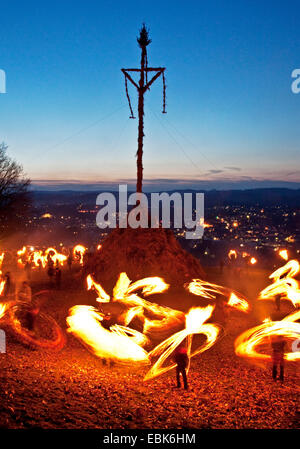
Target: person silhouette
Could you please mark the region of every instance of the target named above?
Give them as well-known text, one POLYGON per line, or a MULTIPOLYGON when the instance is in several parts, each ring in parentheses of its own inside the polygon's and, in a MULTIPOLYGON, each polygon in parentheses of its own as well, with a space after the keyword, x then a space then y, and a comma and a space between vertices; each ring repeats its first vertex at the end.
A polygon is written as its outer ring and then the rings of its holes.
POLYGON ((188 386, 186 370, 189 360, 187 353, 187 349, 185 341, 184 341, 179 345, 178 345, 174 352, 174 360, 176 364, 176 372, 177 388, 181 388, 180 375, 181 375, 183 380, 184 388, 184 389, 188 390, 188 386))
POLYGON ((271 338, 272 356, 272 374, 273 380, 277 380, 277 373, 278 365, 280 370, 279 376, 279 378, 283 383, 284 377, 284 352, 286 344, 284 337, 280 335, 276 335, 271 338))

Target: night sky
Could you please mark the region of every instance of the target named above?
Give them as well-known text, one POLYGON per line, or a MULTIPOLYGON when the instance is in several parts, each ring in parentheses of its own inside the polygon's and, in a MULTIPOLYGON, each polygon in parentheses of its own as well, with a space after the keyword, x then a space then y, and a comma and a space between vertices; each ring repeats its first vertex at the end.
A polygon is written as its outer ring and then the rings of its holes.
MULTIPOLYGON (((7 94, 0 94, 0 140, 8 143, 10 155, 22 163, 27 174, 38 184, 79 185, 134 181, 136 172, 135 157, 137 146, 137 120, 130 120, 121 68, 139 67, 140 53, 136 40, 142 21, 150 28, 151 44, 148 48, 149 66, 166 66, 167 96, 167 115, 162 114, 162 80, 158 80, 146 96, 145 109, 144 175, 148 183, 158 186, 196 185, 224 186, 233 180, 239 187, 247 184, 275 186, 279 181, 300 183, 300 95, 293 94, 291 88, 293 70, 300 67, 300 3, 296 1, 155 1, 147 2, 127 1, 88 1, 1 2, 1 36, 0 69, 5 70, 7 79, 7 94)), ((136 114, 136 92, 131 85, 130 92, 136 114)))

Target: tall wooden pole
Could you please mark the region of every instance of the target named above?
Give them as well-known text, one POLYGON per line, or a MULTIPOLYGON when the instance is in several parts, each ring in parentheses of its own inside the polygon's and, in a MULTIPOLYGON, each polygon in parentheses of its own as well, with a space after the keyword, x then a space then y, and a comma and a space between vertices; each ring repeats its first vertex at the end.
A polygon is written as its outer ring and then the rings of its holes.
POLYGON ((155 80, 162 74, 163 80, 163 113, 165 113, 165 81, 164 74, 165 68, 160 67, 158 68, 148 68, 147 57, 147 46, 152 42, 149 38, 148 31, 144 24, 140 31, 140 35, 137 39, 139 45, 141 49, 141 67, 138 69, 121 69, 125 77, 125 89, 131 113, 130 119, 134 117, 128 92, 127 81, 129 80, 136 88, 138 92, 138 149, 136 154, 137 158, 137 182, 136 189, 137 193, 142 193, 143 171, 143 150, 144 128, 144 94, 150 87, 155 80), (140 72, 140 79, 138 85, 133 79, 130 74, 130 72, 140 72), (148 72, 154 72, 155 74, 148 83, 148 72))
POLYGON ((137 162, 137 184, 136 189, 137 193, 142 193, 143 167, 142 159, 143 155, 143 150, 144 128, 144 74, 146 55, 146 47, 142 45, 141 62, 141 71, 139 84, 138 97, 138 116, 139 120, 138 129, 138 139, 137 162))

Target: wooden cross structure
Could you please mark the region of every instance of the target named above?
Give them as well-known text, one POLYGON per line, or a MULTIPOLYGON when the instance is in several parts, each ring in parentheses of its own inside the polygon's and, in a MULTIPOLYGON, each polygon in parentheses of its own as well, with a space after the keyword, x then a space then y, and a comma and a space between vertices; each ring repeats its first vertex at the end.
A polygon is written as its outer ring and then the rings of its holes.
POLYGON ((125 89, 131 114, 129 118, 135 118, 134 116, 128 91, 128 86, 127 84, 128 80, 135 86, 138 92, 138 149, 136 154, 137 158, 137 184, 136 189, 137 193, 142 193, 143 169, 143 165, 142 161, 143 153, 144 123, 144 95, 148 89, 149 91, 151 86, 162 74, 163 84, 163 108, 162 113, 166 113, 166 91, 165 74, 164 76, 165 68, 163 67, 152 68, 154 67, 148 67, 147 52, 147 47, 151 42, 146 26, 143 24, 137 41, 141 49, 141 67, 137 69, 138 68, 121 69, 125 77, 125 89), (131 76, 132 72, 140 72, 140 78, 138 84, 131 76), (151 75, 154 74, 152 78, 148 82, 148 75, 151 75))

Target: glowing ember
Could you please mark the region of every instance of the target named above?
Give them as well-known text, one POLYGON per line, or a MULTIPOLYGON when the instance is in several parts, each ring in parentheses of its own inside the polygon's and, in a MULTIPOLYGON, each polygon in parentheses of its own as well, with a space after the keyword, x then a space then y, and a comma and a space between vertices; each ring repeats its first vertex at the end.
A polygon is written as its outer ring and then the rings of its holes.
POLYGON ((251 257, 250 262, 252 265, 256 264, 257 263, 257 259, 253 257, 251 257))

